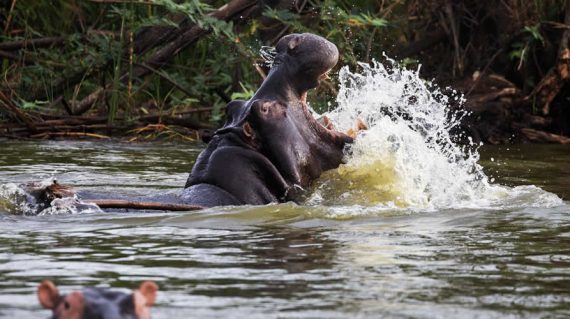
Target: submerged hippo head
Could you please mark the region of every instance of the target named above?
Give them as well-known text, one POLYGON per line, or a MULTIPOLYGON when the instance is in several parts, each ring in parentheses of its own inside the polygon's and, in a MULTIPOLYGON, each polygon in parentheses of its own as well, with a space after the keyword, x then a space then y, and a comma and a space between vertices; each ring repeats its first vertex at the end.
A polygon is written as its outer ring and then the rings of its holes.
POLYGON ((66 295, 60 295, 56 286, 50 281, 46 280, 41 283, 38 288, 37 293, 40 303, 44 308, 52 310, 53 314, 51 319, 150 319, 150 307, 154 304, 158 287, 154 282, 146 281, 142 283, 138 289, 136 289, 130 294, 123 293, 101 288, 86 288, 81 291, 76 291, 66 295))
POLYGON ((335 66, 339 58, 339 52, 336 46, 331 42, 317 35, 306 33, 301 34, 290 34, 280 39, 276 46, 276 54, 273 68, 285 68, 289 77, 293 82, 292 84, 300 96, 310 89, 315 88, 319 85, 321 80, 327 77, 328 72, 335 66))
POLYGON ((257 100, 252 103, 245 127, 247 131, 251 131, 250 135, 255 135, 259 151, 266 156, 277 168, 288 183, 305 187, 309 185, 314 179, 318 178, 323 171, 337 167, 342 160, 343 155, 342 150, 345 144, 352 142, 352 138, 345 134, 334 130, 325 128, 315 120, 306 108, 291 107, 287 104, 276 100, 257 100))

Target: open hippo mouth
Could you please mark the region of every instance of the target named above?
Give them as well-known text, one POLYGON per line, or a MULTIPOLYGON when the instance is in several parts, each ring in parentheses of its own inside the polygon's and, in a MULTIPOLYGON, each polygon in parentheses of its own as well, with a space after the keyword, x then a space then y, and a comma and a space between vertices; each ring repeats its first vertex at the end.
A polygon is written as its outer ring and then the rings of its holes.
POLYGON ((272 161, 290 185, 298 185, 306 187, 325 170, 336 167, 342 159, 342 149, 345 144, 352 142, 353 138, 335 129, 328 119, 320 121, 314 118, 306 106, 290 105, 283 101, 261 99, 253 101, 250 113, 247 118, 253 129, 259 137, 259 150, 272 161))
POLYGON ((302 34, 290 34, 280 39, 275 48, 275 57, 272 72, 279 73, 283 80, 301 96, 305 94, 308 90, 318 87, 321 81, 327 79, 330 71, 337 64, 339 57, 339 52, 337 47, 332 43, 324 38, 313 34, 304 33, 302 34))

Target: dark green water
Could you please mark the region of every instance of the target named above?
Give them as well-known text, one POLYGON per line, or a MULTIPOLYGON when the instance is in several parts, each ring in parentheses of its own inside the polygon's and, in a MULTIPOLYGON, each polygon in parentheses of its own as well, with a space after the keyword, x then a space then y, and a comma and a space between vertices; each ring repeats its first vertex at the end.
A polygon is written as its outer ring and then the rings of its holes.
MULTIPOLYGON (((39 308, 35 293, 38 283, 45 278, 53 279, 64 293, 89 284, 124 289, 134 287, 142 280, 155 280, 161 288, 152 318, 453 318, 568 318, 570 314, 570 206, 567 201, 535 202, 536 196, 523 197, 491 207, 449 208, 426 211, 399 209, 332 216, 324 207, 287 205, 214 209, 200 212, 176 213, 86 213, 73 215, 33 216, 14 215, 0 208, 0 318, 44 318, 50 313, 39 308)), ((85 189, 136 194, 178 189, 183 185, 200 147, 187 144, 144 145, 104 144, 85 142, 56 142, 46 143, 0 142, 0 185, 10 185, 57 176, 58 181, 85 189)), ((495 182, 506 185, 536 185, 566 200, 570 199, 570 146, 529 146, 485 147, 482 151, 482 163, 495 182)))

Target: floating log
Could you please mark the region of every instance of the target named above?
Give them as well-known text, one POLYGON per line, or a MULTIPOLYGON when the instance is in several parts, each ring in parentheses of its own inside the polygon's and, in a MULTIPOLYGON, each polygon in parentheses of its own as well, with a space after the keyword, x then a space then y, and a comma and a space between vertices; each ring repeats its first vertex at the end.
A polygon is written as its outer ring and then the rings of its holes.
MULTIPOLYGON (((93 200, 86 200, 83 202, 94 204, 104 209, 136 209, 153 210, 176 211, 191 211, 204 209, 204 206, 195 205, 171 203, 144 201, 118 200, 114 199, 97 199, 93 200)), ((38 189, 32 184, 26 186, 29 191, 36 192, 39 199, 48 203, 57 198, 73 197, 76 193, 72 187, 60 184, 55 179, 52 184, 42 189, 38 189)))
POLYGON ((171 203, 151 202, 138 201, 120 200, 86 200, 85 203, 91 203, 95 204, 101 208, 106 209, 137 209, 152 210, 175 211, 191 211, 204 209, 204 207, 196 205, 180 204, 171 203))

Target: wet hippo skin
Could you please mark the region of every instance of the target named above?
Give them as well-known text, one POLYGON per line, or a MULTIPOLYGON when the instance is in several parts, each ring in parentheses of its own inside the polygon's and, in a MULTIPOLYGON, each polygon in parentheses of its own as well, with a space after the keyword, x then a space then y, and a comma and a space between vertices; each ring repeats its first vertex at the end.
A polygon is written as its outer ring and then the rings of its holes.
POLYGON ((158 287, 154 282, 148 281, 144 282, 130 294, 102 288, 89 287, 79 291, 75 291, 65 295, 60 295, 58 288, 51 281, 47 280, 38 285, 37 295, 40 303, 43 307, 52 311, 51 319, 150 319, 150 308, 155 302, 158 287))
MULTIPOLYGON (((294 189, 308 187, 324 171, 338 167, 342 163, 344 145, 352 142, 352 138, 340 132, 326 128, 312 117, 306 103, 307 90, 317 87, 326 74, 338 62, 338 51, 335 45, 323 38, 312 34, 292 34, 284 37, 277 43, 275 60, 267 78, 249 101, 234 101, 228 104, 226 112, 227 119, 223 127, 217 130, 206 148, 199 156, 186 184, 185 193, 192 194, 188 199, 202 193, 200 189, 206 184, 213 185, 224 191, 210 197, 220 198, 213 202, 221 202, 228 197, 225 192, 233 195, 234 204, 264 204, 294 199, 294 189)), ((208 203, 199 203, 208 207, 208 203)))

